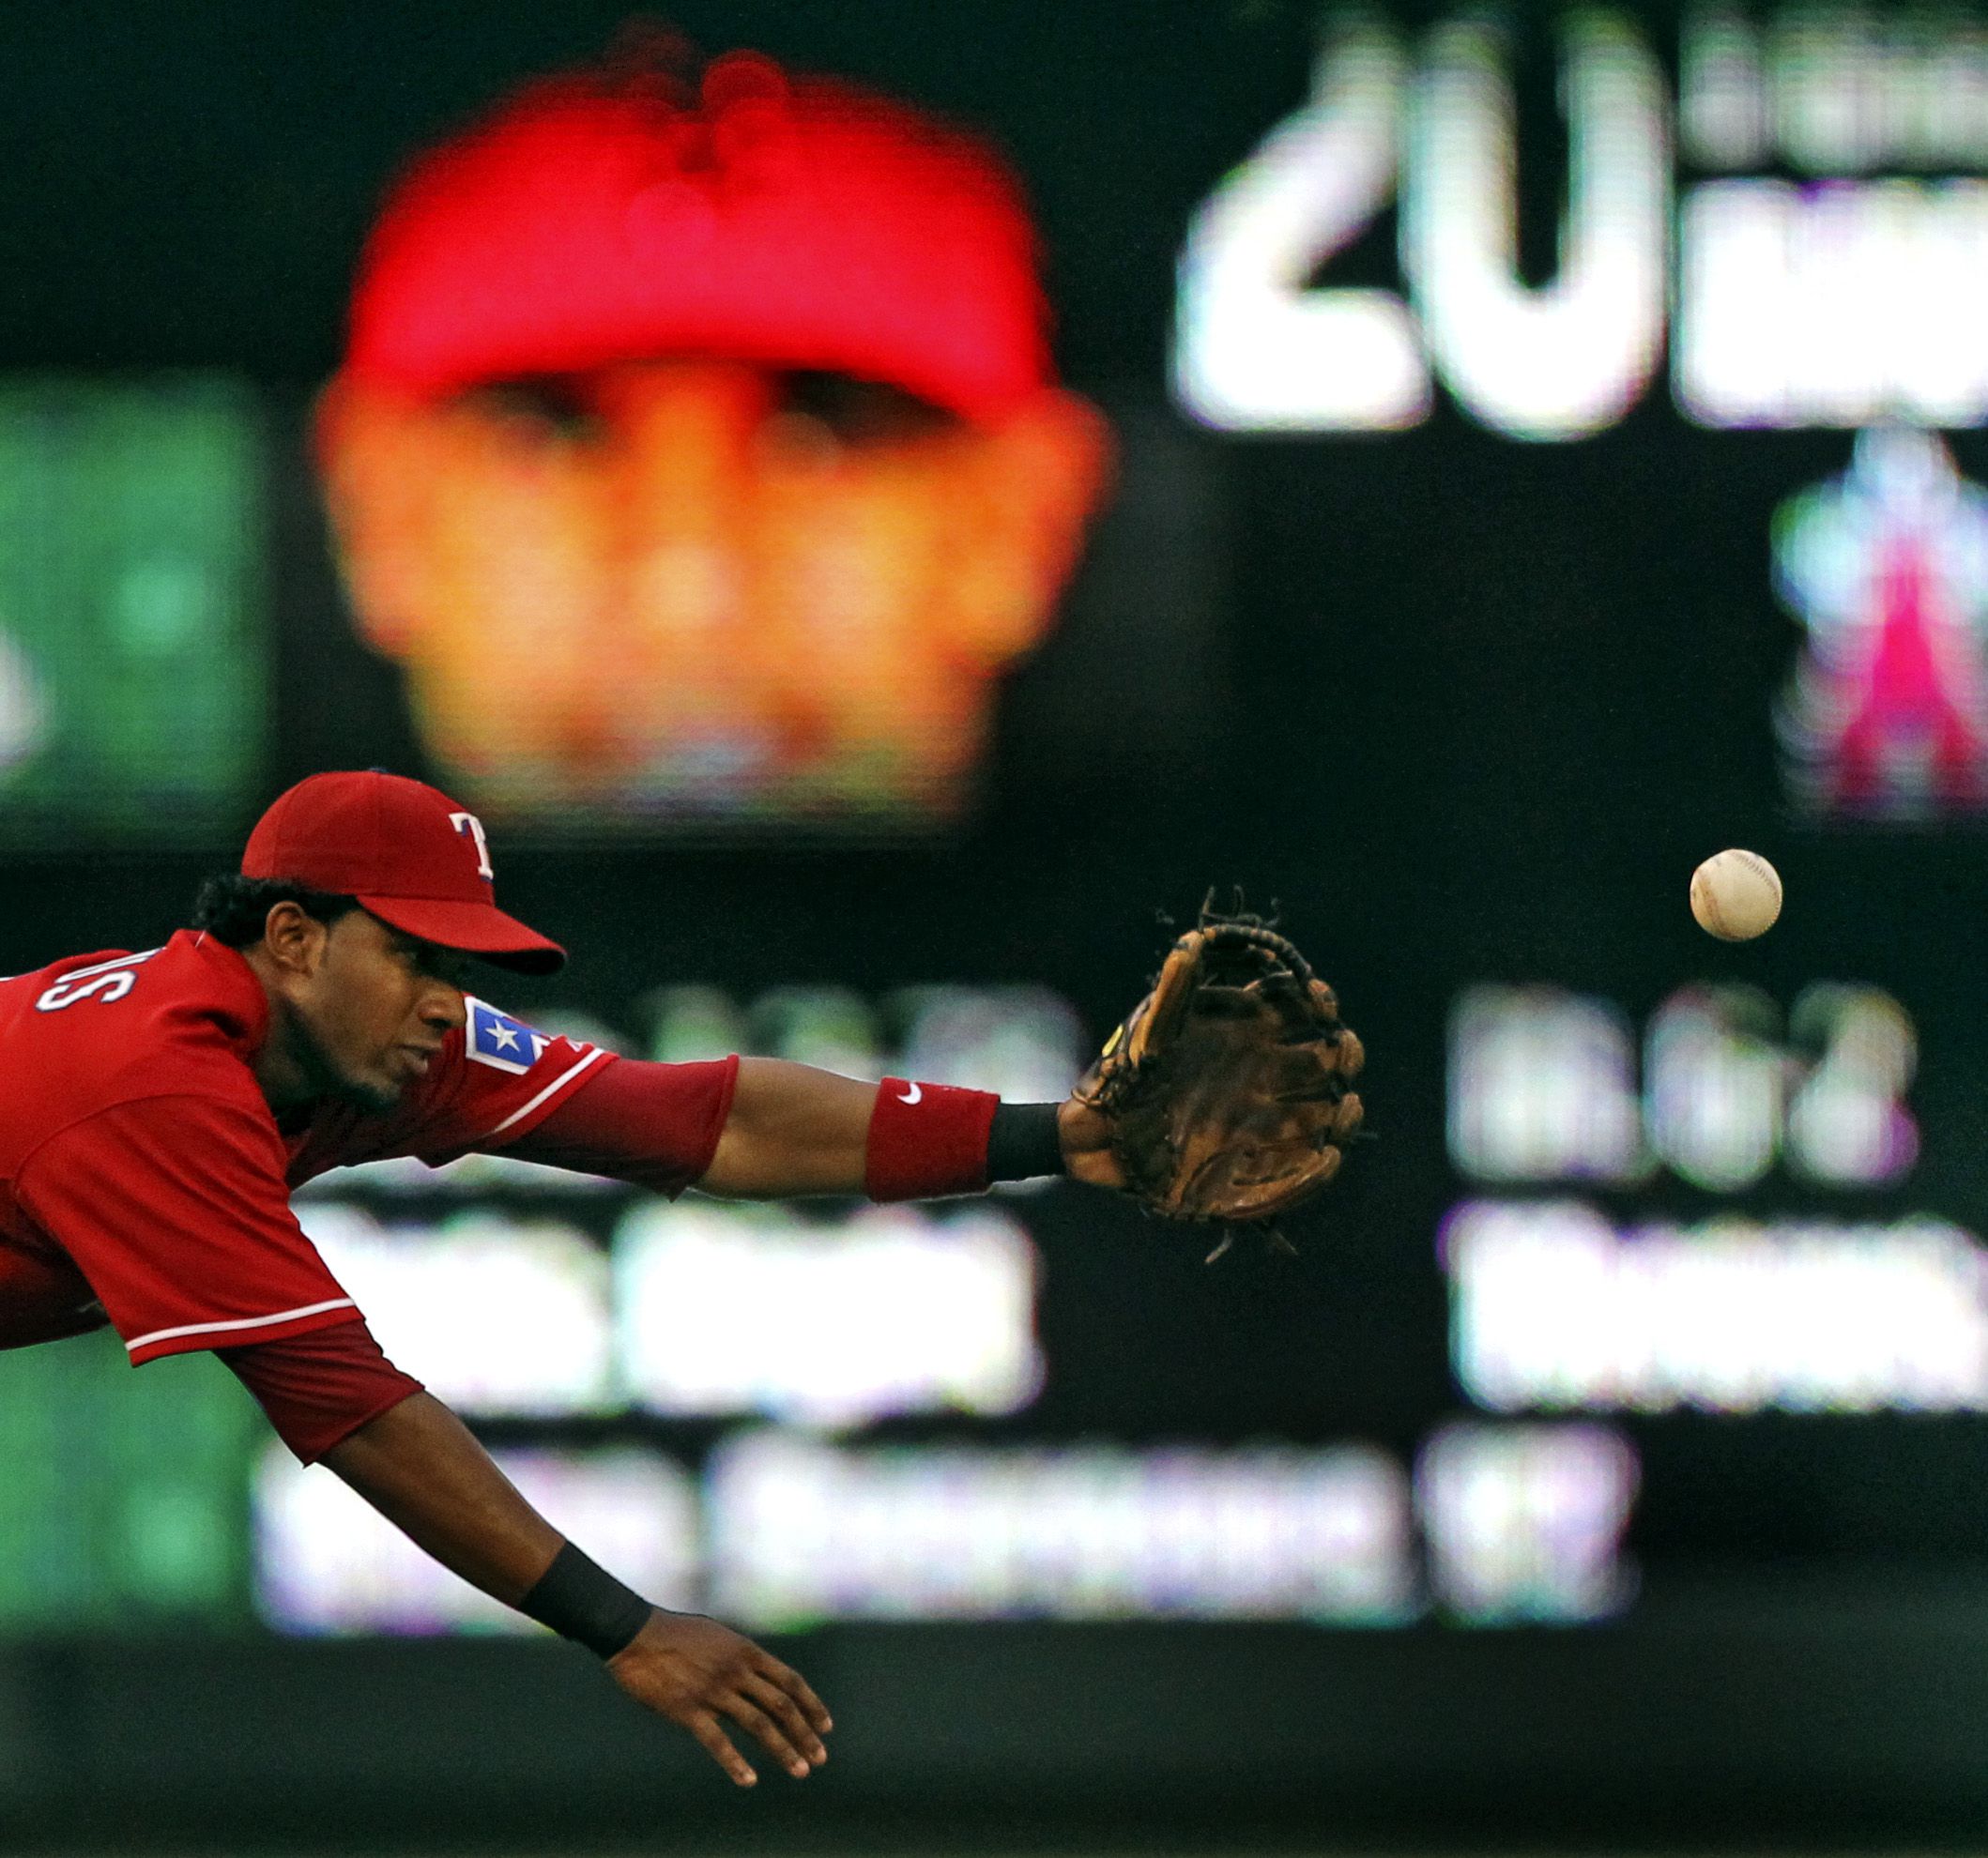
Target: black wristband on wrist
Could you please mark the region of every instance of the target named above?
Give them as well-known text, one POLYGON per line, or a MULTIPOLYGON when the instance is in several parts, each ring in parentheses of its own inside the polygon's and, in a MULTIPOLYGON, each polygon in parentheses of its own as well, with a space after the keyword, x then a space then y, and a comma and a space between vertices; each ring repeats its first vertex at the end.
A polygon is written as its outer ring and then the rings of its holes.
POLYGON ((651 1610, 650 1604, 605 1571, 569 1541, 562 1546, 544 1574, 517 1604, 519 1611, 605 1659, 627 1648, 647 1622, 651 1610))
POLYGON ((1064 1173, 1065 1169, 1057 1120, 1059 1104, 1001 1104, 996 1106, 989 1133, 987 1154, 987 1177, 989 1183, 1064 1173))

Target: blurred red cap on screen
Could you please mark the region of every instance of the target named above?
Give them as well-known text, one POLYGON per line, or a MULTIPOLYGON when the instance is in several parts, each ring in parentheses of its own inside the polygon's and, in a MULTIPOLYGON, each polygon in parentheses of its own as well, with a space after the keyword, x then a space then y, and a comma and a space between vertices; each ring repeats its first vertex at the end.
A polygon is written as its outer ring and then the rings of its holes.
POLYGON ((568 75, 534 84, 467 132, 418 160, 390 195, 366 247, 352 307, 346 369, 354 377, 430 397, 505 379, 687 354, 840 373, 893 385, 971 419, 998 417, 1050 377, 1034 229, 1014 175, 985 145, 905 106, 831 80, 791 77, 757 53, 734 53, 711 64, 696 95, 666 82, 568 75))

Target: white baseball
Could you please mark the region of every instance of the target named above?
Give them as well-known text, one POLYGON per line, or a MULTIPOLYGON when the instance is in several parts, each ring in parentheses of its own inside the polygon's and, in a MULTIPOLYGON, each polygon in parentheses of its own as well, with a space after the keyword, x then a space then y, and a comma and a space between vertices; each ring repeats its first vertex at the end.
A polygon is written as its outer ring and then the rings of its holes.
POLYGON ((1783 895, 1781 878, 1772 864, 1752 851, 1735 848, 1722 851, 1700 863, 1690 879, 1690 901, 1693 916, 1704 930, 1721 940, 1739 941, 1756 938, 1773 925, 1781 912, 1783 895))

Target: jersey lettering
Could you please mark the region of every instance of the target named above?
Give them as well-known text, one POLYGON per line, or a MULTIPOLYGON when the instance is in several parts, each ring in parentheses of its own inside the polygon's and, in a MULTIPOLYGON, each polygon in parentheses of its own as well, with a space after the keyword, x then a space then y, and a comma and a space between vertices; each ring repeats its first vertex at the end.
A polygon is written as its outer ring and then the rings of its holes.
POLYGON ((62 1010, 93 998, 102 1004, 112 1004, 127 997, 137 982, 136 967, 160 952, 156 949, 134 955, 125 955, 68 973, 38 997, 36 1011, 49 1013, 62 1010))

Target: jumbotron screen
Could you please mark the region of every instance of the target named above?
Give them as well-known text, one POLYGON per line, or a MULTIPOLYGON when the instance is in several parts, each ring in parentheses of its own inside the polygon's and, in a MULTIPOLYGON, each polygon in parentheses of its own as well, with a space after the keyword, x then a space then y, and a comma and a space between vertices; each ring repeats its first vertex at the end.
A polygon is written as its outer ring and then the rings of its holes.
MULTIPOLYGON (((665 665, 615 696, 652 737, 538 731, 530 684, 572 639, 490 636, 494 704, 475 711, 382 608, 329 481, 321 399, 228 371, 0 380, 0 841, 23 887, 84 845, 101 855, 90 884, 0 918, 0 968, 161 938, 269 795, 313 767, 390 765, 482 799, 506 903, 575 951, 558 983, 484 978, 473 1012, 655 1059, 745 1053, 1060 1099, 1207 898, 1276 916, 1332 983, 1369 1050, 1367 1140, 1277 1247, 1170 1226, 1062 1180, 925 1206, 675 1200, 494 1158, 358 1168, 313 1184, 298 1215, 391 1357, 464 1414, 552 1520, 653 1597, 776 1633, 877 1622, 1280 1622, 1375 1642, 1554 1630, 1595 1644, 1654 1607, 1979 1576, 1988 1551, 1988 1155, 1980 953, 1988 892, 1988 64, 1981 21, 1782 8, 1512 28, 1384 9, 1252 39, 1211 116, 1139 184, 1136 236, 1092 238, 1052 138, 1019 136, 1039 177, 1068 378, 1109 439, 1041 611, 993 668, 913 650, 833 727, 797 694, 849 642, 782 645, 788 694, 725 713, 719 677, 686 708, 665 665), (1768 857, 1786 884, 1782 921, 1755 942, 1714 940, 1687 906, 1693 867, 1728 845, 1768 857)), ((99 1335, 0 1359, 0 1632, 23 1637, 150 1629, 395 1637, 519 1625, 413 1550, 323 1470, 299 1470, 211 1360, 130 1373, 99 1335)), ((938 416, 788 372, 770 419, 800 534, 807 483, 923 470, 938 416)), ((588 470, 591 427, 533 384, 492 411, 549 477, 588 470)), ((867 556, 828 553, 778 596, 830 625, 865 609, 867 556)), ((725 593, 715 543, 680 540, 661 580, 725 593)))

